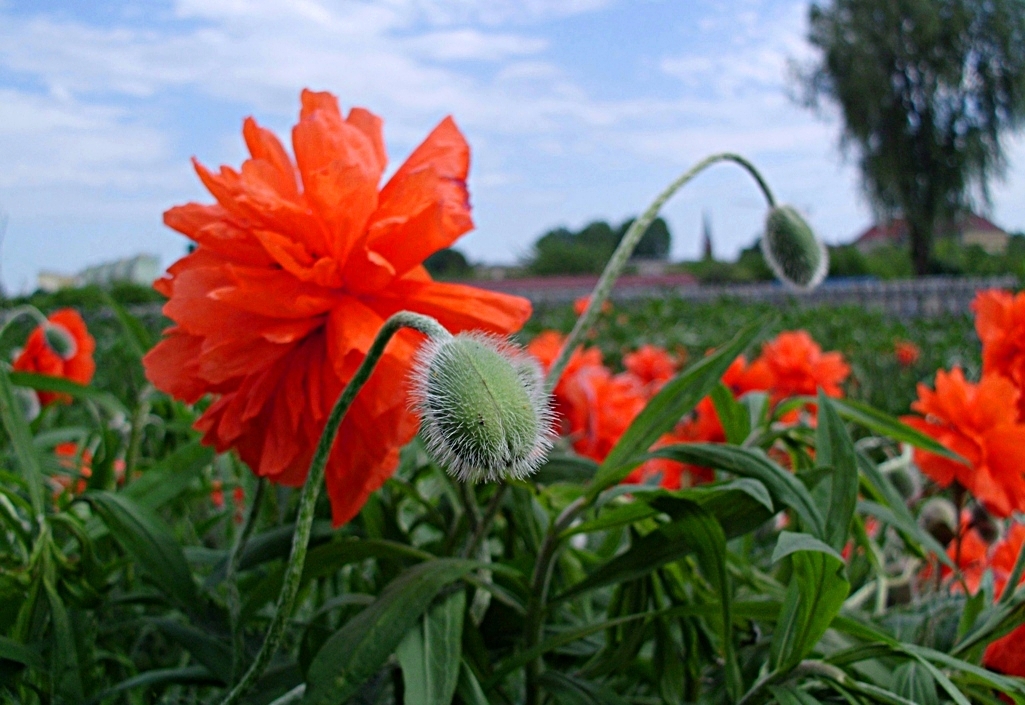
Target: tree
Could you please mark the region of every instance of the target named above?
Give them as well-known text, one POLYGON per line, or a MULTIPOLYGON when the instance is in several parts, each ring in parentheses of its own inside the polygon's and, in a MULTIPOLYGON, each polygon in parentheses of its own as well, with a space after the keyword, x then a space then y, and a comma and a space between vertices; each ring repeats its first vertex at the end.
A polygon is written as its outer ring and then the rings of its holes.
MULTIPOLYGON (((650 224, 632 253, 632 258, 667 260, 671 247, 671 234, 667 224, 662 217, 657 217, 650 224)), ((615 241, 617 245, 625 235, 627 230, 631 227, 635 219, 631 218, 626 221, 617 229, 615 241)))
POLYGON ((424 261, 424 266, 433 277, 443 279, 452 279, 469 278, 472 273, 473 269, 463 253, 458 250, 450 248, 445 248, 434 253, 424 261))
POLYGON ((1005 169, 1003 134, 1020 126, 1025 116, 1025 4, 1020 0, 834 0, 830 6, 811 6, 809 42, 822 54, 815 63, 798 72, 807 105, 817 108, 823 100, 838 105, 844 118, 841 146, 856 152, 866 192, 881 216, 899 213, 908 221, 912 258, 917 275, 930 272, 932 230, 979 199, 988 204, 987 181, 1005 169))

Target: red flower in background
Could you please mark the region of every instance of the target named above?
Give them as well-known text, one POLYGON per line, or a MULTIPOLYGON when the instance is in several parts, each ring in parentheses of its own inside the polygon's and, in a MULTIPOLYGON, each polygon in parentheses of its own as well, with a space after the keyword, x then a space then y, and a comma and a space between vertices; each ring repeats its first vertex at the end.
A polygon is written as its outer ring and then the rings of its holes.
MULTIPOLYGON (((1025 525, 1014 522, 1003 538, 992 545, 986 543, 977 530, 971 529, 962 534, 960 547, 956 538, 949 544, 947 553, 958 565, 970 594, 976 593, 987 570, 992 571, 995 591, 994 597, 999 598, 1005 589, 1013 590, 1018 586, 1008 585, 1014 565, 1025 541, 1025 525)), ((983 662, 987 668, 1009 675, 1025 677, 1025 624, 993 642, 984 651, 983 662)))
POLYGON ((623 360, 624 367, 631 374, 652 394, 656 393, 663 385, 675 375, 680 366, 678 360, 662 348, 651 345, 644 345, 635 351, 624 355, 623 360))
MULTIPOLYGON (((165 212, 165 223, 197 242, 196 250, 174 264, 154 286, 169 299, 163 311, 175 324, 144 360, 148 378, 159 388, 190 403, 211 392, 218 397, 197 422, 206 442, 222 452, 233 447, 257 474, 294 487, 303 482, 330 409, 363 358, 386 317, 405 309, 433 316, 453 332, 475 328, 502 334, 517 330, 531 314, 527 300, 460 285, 433 281, 420 263, 472 228, 466 185, 470 150, 452 119, 443 120, 383 187, 378 186, 387 164, 379 117, 356 107, 344 118, 333 95, 303 91, 300 118, 292 133, 295 164, 275 136, 247 118, 242 132, 251 155, 239 171, 224 166, 215 174, 195 162, 196 173, 217 201, 215 205, 186 204, 165 212)), ((396 467, 399 448, 416 433, 417 420, 407 406, 406 377, 419 335, 405 330, 393 338, 376 370, 347 413, 327 466, 326 480, 335 526, 350 520, 396 467)))
MULTIPOLYGON (((594 367, 603 368, 601 352, 596 348, 588 348, 578 347, 571 355, 562 375, 553 390, 554 410, 561 427, 560 431, 564 436, 580 432, 586 424, 587 408, 571 402, 568 389, 574 384, 573 380, 582 369, 594 367)), ((556 359, 565 339, 563 335, 555 331, 544 331, 537 336, 526 346, 526 350, 538 360, 546 373, 556 359)))
POLYGON ((850 373, 850 368, 839 352, 822 352, 821 348, 805 330, 781 332, 774 340, 765 343, 760 359, 766 366, 772 381, 773 402, 793 396, 815 395, 820 387, 829 397, 842 397, 842 390, 840 386, 850 373))
MULTIPOLYGON (((74 342, 74 351, 68 359, 64 359, 47 344, 42 326, 36 328, 29 336, 24 347, 14 361, 11 368, 16 371, 33 373, 63 378, 83 385, 90 383, 95 371, 95 363, 92 356, 95 349, 95 340, 89 333, 85 324, 79 313, 73 309, 65 308, 54 312, 46 319, 53 325, 62 328, 74 342)), ((38 395, 41 406, 54 402, 69 403, 71 398, 66 395, 58 393, 39 391, 38 395)))
MULTIPOLYGON (((573 310, 577 316, 581 316, 590 304, 591 300, 591 295, 576 298, 573 304, 573 310)), ((609 313, 612 309, 612 305, 611 301, 607 300, 602 303, 600 310, 601 313, 609 313)))
POLYGON ((915 461, 922 470, 941 486, 946 487, 956 480, 993 514, 1000 517, 1008 517, 1013 511, 1025 509, 1025 424, 1018 423, 1016 406, 1019 394, 1011 380, 994 375, 984 375, 978 385, 967 382, 959 367, 948 373, 942 370, 937 372, 934 392, 922 384, 918 385, 919 398, 911 408, 926 417, 904 416, 902 421, 927 434, 968 461, 968 465, 919 449, 915 449, 915 461))
POLYGON ((914 365, 920 359, 921 351, 919 347, 912 342, 899 340, 894 343, 894 353, 899 365, 904 368, 908 368, 914 365))
MULTIPOLYGON (((977 294, 971 305, 975 318, 976 331, 982 343, 983 375, 997 374, 1009 378, 1020 391, 1025 390, 1025 292, 1014 295, 1004 290, 988 290, 977 294)), ((1025 393, 1018 398, 1019 416, 1025 420, 1025 393)))
POLYGON ((92 452, 87 449, 81 449, 77 443, 73 441, 58 443, 54 448, 54 453, 57 459, 58 466, 67 473, 54 474, 50 479, 54 490, 54 494, 58 495, 67 490, 71 490, 73 494, 80 494, 86 490, 88 478, 92 477, 92 452))

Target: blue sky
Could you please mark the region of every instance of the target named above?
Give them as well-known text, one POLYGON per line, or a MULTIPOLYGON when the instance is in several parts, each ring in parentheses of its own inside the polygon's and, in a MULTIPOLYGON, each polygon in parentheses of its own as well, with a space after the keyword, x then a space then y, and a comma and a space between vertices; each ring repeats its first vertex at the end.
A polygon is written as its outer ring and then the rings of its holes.
MULTIPOLYGON (((189 200, 210 201, 188 164, 192 154, 209 166, 238 165, 244 157, 240 122, 250 114, 286 139, 297 114, 299 90, 305 86, 337 94, 344 108, 359 104, 382 116, 393 169, 444 115, 453 114, 474 150, 470 184, 477 229, 456 245, 474 260, 507 264, 522 258, 538 235, 554 226, 578 227, 597 218, 618 222, 640 211, 664 185, 696 160, 718 150, 739 151, 761 167, 779 200, 795 203, 829 243, 847 241, 872 221, 860 192, 856 170, 837 150, 837 117, 813 114, 788 99, 787 61, 807 62, 806 3, 787 0, 377 0, 168 0, 161 2, 0 0, 0 206, 9 218, 0 258, 0 276, 7 291, 33 288, 39 269, 67 272, 141 251, 158 254, 166 266, 185 251, 185 240, 162 226, 162 211, 189 200)), ((703 210, 711 217, 717 255, 730 258, 755 240, 765 211, 757 190, 740 170, 724 164, 701 176, 664 210, 674 236, 673 257, 696 257, 703 210)), ((1010 141, 1008 179, 994 185, 992 219, 1008 230, 1025 230, 1025 139, 1010 141)))

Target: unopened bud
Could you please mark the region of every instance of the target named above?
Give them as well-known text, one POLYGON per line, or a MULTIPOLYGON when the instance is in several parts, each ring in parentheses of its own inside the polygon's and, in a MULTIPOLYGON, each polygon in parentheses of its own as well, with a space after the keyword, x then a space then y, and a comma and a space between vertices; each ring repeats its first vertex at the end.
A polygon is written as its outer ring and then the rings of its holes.
POLYGON ((941 497, 934 497, 926 502, 919 513, 919 522, 923 529, 932 536, 942 545, 946 546, 958 533, 958 522, 957 509, 951 501, 941 497))
POLYGON ((15 399, 26 421, 30 422, 36 419, 41 412, 41 406, 37 392, 33 390, 22 387, 15 387, 13 391, 15 399))
POLYGON ((761 248, 766 261, 776 276, 785 283, 800 289, 813 289, 824 279, 828 271, 828 251, 817 238, 809 225, 791 205, 772 207, 767 217, 765 233, 761 240, 761 248))
POLYGON ((429 454, 451 474, 467 482, 493 481, 506 477, 521 478, 535 471, 544 460, 552 446, 553 432, 549 396, 544 392, 541 369, 534 359, 506 340, 478 333, 464 333, 445 340, 430 339, 418 353, 413 372, 413 400, 422 417, 421 430, 429 454))
POLYGON ((43 328, 43 333, 44 339, 48 347, 63 360, 71 360, 77 352, 77 344, 71 333, 64 327, 60 325, 51 323, 47 323, 43 328))

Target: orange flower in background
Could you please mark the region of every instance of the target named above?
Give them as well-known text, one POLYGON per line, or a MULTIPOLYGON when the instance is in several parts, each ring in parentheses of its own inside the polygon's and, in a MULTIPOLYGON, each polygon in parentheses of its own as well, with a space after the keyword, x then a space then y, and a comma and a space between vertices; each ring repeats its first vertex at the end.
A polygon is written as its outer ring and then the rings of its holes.
MULTIPOLYGON (((91 381, 95 371, 95 363, 92 356, 95 349, 95 340, 89 333, 84 321, 75 309, 65 308, 54 312, 46 319, 53 325, 62 328, 74 342, 74 349, 69 359, 64 359, 47 344, 42 327, 37 327, 29 336, 24 347, 14 361, 12 365, 13 370, 63 378, 84 385, 91 381)), ((69 403, 71 398, 66 395, 58 393, 39 391, 38 395, 41 406, 54 402, 69 403)))
POLYGON ((773 402, 793 396, 815 395, 821 387, 827 396, 841 397, 843 393, 840 386, 850 373, 850 367, 839 352, 824 352, 805 330, 781 332, 774 340, 765 343, 760 359, 766 365, 772 380, 773 402))
MULTIPOLYGON (((1003 290, 979 291, 970 307, 975 314, 976 331, 982 343, 983 374, 1000 374, 1011 380, 1020 391, 1025 390, 1025 292, 1015 295, 1003 290)), ((1019 415, 1025 420, 1025 393, 1019 399, 1019 415)))
POLYGON ((894 343, 894 353, 899 365, 904 368, 908 368, 914 365, 920 359, 921 351, 919 347, 910 341, 905 341, 899 340, 894 343))
POLYGON ((1012 381, 996 375, 984 375, 979 384, 968 383, 959 367, 950 372, 937 371, 934 391, 923 384, 918 385, 919 399, 912 404, 912 409, 925 417, 907 416, 902 421, 931 436, 943 445, 967 460, 969 466, 920 449, 915 449, 915 461, 922 470, 941 486, 946 487, 956 480, 993 514, 1005 518, 1015 511, 1025 509, 1025 425, 1018 422, 1016 406, 1019 393, 1012 381))
MULTIPOLYGON (((601 352, 596 348, 588 348, 578 347, 571 355, 563 373, 553 391, 554 409, 561 426, 561 433, 568 435, 582 431, 586 424, 587 408, 571 402, 569 392, 574 380, 581 370, 594 367, 603 368, 601 352)), ((526 350, 538 360, 545 372, 552 366, 563 344, 566 337, 555 331, 548 330, 539 334, 526 346, 526 350)))
MULTIPOLYGON (((977 530, 971 529, 962 535, 959 549, 957 539, 950 542, 947 553, 958 564, 970 594, 976 593, 987 570, 992 572, 994 583, 994 597, 999 598, 1005 589, 1013 590, 1016 586, 1008 585, 1014 565, 1025 540, 1025 525, 1014 522, 1003 538, 991 545, 986 543, 977 530)), ((984 651, 983 664, 988 668, 1008 675, 1025 677, 1025 624, 992 643, 984 651)))
POLYGON ((87 487, 87 481, 92 475, 92 452, 87 449, 80 449, 78 444, 72 441, 57 444, 54 448, 54 453, 57 459, 58 466, 67 473, 55 474, 50 479, 56 496, 70 488, 74 494, 79 494, 85 491, 87 487))
POLYGON ((676 358, 660 347, 649 345, 644 345, 635 351, 624 355, 623 360, 624 367, 652 394, 656 393, 663 385, 675 375, 680 365, 676 358))
MULTIPOLYGON (((581 316, 590 304, 591 296, 588 295, 577 298, 574 302, 573 307, 574 311, 577 316, 581 316)), ((602 313, 609 313, 612 309, 612 305, 611 301, 607 300, 603 302, 600 311, 602 313)))
POLYGON ((573 428, 572 437, 576 452, 601 462, 647 403, 648 396, 644 389, 632 375, 626 374, 613 375, 607 368, 599 366, 589 366, 581 369, 567 381, 567 399, 571 409, 570 418, 580 426, 573 428))
MULTIPOLYGON (((186 204, 165 212, 165 223, 195 241, 197 249, 171 266, 154 287, 169 298, 163 312, 175 323, 144 360, 148 378, 161 390, 190 403, 209 393, 218 397, 197 422, 206 442, 221 452, 233 447, 257 474, 286 485, 301 486, 330 409, 362 360, 386 317, 405 309, 436 317, 451 332, 475 328, 501 334, 517 330, 531 314, 527 300, 431 279, 421 262, 472 228, 466 184, 470 150, 452 119, 445 118, 382 187, 378 187, 387 162, 379 117, 355 107, 344 118, 333 95, 302 91, 300 118, 291 135, 295 163, 275 136, 247 118, 242 131, 251 156, 238 171, 224 166, 215 174, 196 162, 198 176, 217 201, 215 205, 186 204)), ((349 521, 395 469, 399 450, 416 432, 417 420, 408 407, 406 378, 420 335, 406 329, 393 338, 376 369, 347 414, 327 466, 326 480, 335 526, 349 521)))

